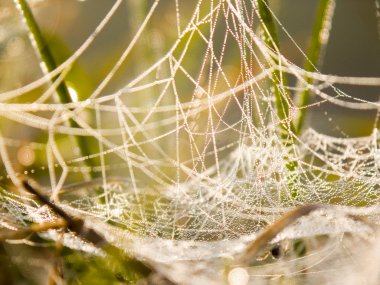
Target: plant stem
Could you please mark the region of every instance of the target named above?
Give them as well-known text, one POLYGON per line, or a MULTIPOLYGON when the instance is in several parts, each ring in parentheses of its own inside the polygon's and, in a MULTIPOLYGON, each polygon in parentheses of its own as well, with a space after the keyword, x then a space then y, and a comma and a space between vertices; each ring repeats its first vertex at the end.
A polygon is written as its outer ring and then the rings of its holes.
MULTIPOLYGON (((281 131, 281 137, 285 145, 288 146, 290 142, 289 139, 294 132, 294 128, 293 124, 289 119, 289 105, 290 99, 284 86, 288 85, 287 84, 286 74, 277 68, 273 71, 272 76, 277 115, 282 122, 280 125, 281 131)), ((268 0, 257 0, 257 6, 260 18, 261 18, 261 23, 264 34, 264 42, 274 51, 279 51, 280 47, 275 24, 269 7, 268 0)), ((289 177, 290 180, 289 187, 292 198, 299 196, 293 182, 294 176, 293 172, 297 166, 297 161, 294 161, 288 157, 283 157, 286 162, 286 167, 289 171, 291 173, 289 177)), ((277 58, 271 57, 277 66, 279 65, 279 60, 277 58)))
MULTIPOLYGON (((304 70, 310 72, 316 71, 316 67, 320 63, 321 52, 323 48, 327 42, 328 31, 331 25, 331 18, 335 5, 335 0, 320 0, 319 5, 317 10, 313 28, 310 40, 309 47, 307 54, 307 58, 304 66, 304 70)), ((304 124, 306 112, 306 107, 310 100, 310 91, 306 86, 306 89, 302 92, 300 96, 299 107, 299 111, 297 123, 295 127, 295 133, 299 134, 304 124)), ((306 77, 305 80, 306 84, 312 84, 314 80, 310 77, 306 77)))
MULTIPOLYGON (((39 55, 42 62, 46 68, 47 72, 53 72, 57 67, 57 65, 47 43, 46 42, 42 34, 37 22, 34 17, 31 9, 28 4, 25 0, 14 0, 15 3, 30 33, 29 34, 33 45, 39 55)), ((68 88, 64 80, 58 84, 56 88, 56 92, 58 96, 60 102, 64 104, 73 102, 70 95, 68 88)), ((88 148, 88 143, 84 137, 80 136, 76 136, 75 139, 82 157, 88 157, 91 153, 88 148)), ((81 128, 76 121, 70 118, 69 123, 70 127, 75 128, 81 128)), ((85 163, 90 169, 93 165, 91 159, 86 159, 85 163)), ((57 75, 50 80, 53 82, 59 77, 57 75)), ((94 174, 90 171, 91 178, 94 174)))
MULTIPOLYGON (((275 69, 272 73, 273 86, 276 106, 278 118, 283 122, 280 125, 283 132, 282 137, 285 138, 289 136, 289 131, 294 131, 292 122, 289 122, 289 104, 290 100, 287 93, 286 89, 283 87, 287 85, 287 78, 285 73, 278 69, 275 69)), ((259 16, 260 16, 262 29, 264 33, 264 42, 274 51, 279 51, 280 46, 277 34, 276 29, 275 23, 273 19, 272 14, 269 8, 268 0, 257 0, 257 5, 259 16)), ((272 59, 276 65, 280 64, 278 58, 272 57, 272 59)))

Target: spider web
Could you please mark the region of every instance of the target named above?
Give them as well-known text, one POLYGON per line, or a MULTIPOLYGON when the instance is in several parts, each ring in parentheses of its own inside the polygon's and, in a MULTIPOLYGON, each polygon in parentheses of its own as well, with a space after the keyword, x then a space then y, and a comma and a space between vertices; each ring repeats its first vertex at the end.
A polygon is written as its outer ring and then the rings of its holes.
MULTIPOLYGON (((222 284, 224 276, 220 273, 225 267, 225 260, 239 255, 261 232, 291 208, 312 203, 331 204, 337 207, 312 213, 288 227, 271 242, 285 244, 302 237, 308 245, 308 255, 299 258, 294 252, 281 261, 244 267, 243 272, 231 271, 228 277, 229 284, 260 284, 280 276, 313 284, 323 282, 332 270, 337 277, 351 271, 351 255, 361 256, 366 250, 365 246, 353 247, 359 243, 377 244, 371 237, 376 231, 365 223, 351 219, 352 215, 368 217, 371 222, 377 222, 379 195, 379 135, 377 129, 379 103, 344 91, 340 86, 379 88, 380 78, 338 76, 306 71, 293 63, 277 50, 273 50, 264 42, 256 1, 171 1, 152 1, 130 39, 110 71, 89 96, 76 102, 63 104, 57 101, 54 86, 64 79, 75 62, 80 62, 126 1, 117 0, 93 32, 75 53, 55 70, 26 85, 1 94, 0 113, 2 119, 0 151, 4 168, 3 184, 19 186, 24 174, 44 185, 49 196, 71 214, 86 217, 86 223, 104 233, 108 241, 148 263, 170 280, 183 284, 222 284), (370 110, 375 114, 370 135, 365 137, 334 137, 307 126, 301 134, 294 133, 289 125, 298 118, 297 95, 308 89, 314 96, 312 103, 302 108, 307 110, 330 104, 349 110, 370 110), (126 75, 126 83, 113 92, 107 88, 123 65, 132 66, 144 43, 158 38, 149 28, 162 13, 162 9, 175 10, 166 38, 162 39, 162 53, 154 59, 144 58, 145 67, 141 71, 126 75), (289 103, 290 111, 285 120, 279 117, 274 96, 274 83, 281 87, 281 96, 289 103), (38 158, 32 164, 25 167, 18 166, 16 154, 21 150, 38 158), (92 155, 81 156, 74 138, 79 136, 87 140, 92 155), (27 134, 25 138, 14 138, 6 124, 27 134), (291 85, 273 75, 279 69, 295 83, 291 85), (70 118, 78 124, 78 129, 68 125, 70 118), (304 79, 308 76, 314 79, 311 85, 304 79), (58 75, 58 80, 51 86, 51 79, 58 75), (296 162, 293 170, 288 168, 290 162, 296 162)), ((31 221, 42 222, 54 219, 54 214, 21 195, 5 192, 1 196, 0 226, 12 230, 31 221)), ((68 233, 64 241, 67 246, 96 253, 96 249, 68 233)), ((324 42, 328 43, 335 2, 331 2, 330 14, 325 23, 324 42)), ((281 30, 294 44, 294 49, 306 58, 305 54, 278 20, 275 13, 271 12, 281 30)))

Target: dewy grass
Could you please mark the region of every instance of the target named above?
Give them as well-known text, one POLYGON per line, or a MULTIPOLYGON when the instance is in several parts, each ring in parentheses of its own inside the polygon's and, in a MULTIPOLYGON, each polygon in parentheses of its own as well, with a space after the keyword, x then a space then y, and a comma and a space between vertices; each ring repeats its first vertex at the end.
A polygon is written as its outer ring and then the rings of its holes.
MULTIPOLYGON (((286 74, 278 69, 275 69, 272 74, 274 93, 278 117, 283 122, 280 126, 284 132, 281 137, 289 137, 293 134, 299 134, 304 124, 306 112, 306 108, 303 108, 310 102, 310 90, 306 89, 302 93, 300 98, 298 118, 296 122, 289 121, 289 97, 285 88, 287 84, 286 74)), ((325 35, 326 31, 330 22, 329 13, 334 8, 335 0, 321 0, 318 7, 315 21, 311 37, 307 58, 304 69, 307 71, 315 71, 319 61, 322 48, 326 42, 325 35)), ((268 0, 257 0, 257 7, 261 20, 265 43, 274 51, 279 51, 280 47, 275 24, 269 7, 268 0)), ((294 198, 298 197, 298 192, 292 181, 295 178, 291 174, 289 178, 291 181, 289 186, 292 197, 294 198)), ((298 163, 295 161, 288 161, 286 166, 290 173, 294 171, 298 163)), ((306 84, 312 84, 314 80, 310 77, 305 78, 306 84)), ((273 58, 276 65, 280 65, 278 59, 273 58)))
MULTIPOLYGON (((330 23, 331 25, 329 16, 333 10, 335 5, 335 0, 321 0, 318 7, 308 50, 307 55, 307 59, 305 63, 304 70, 309 72, 315 71, 320 59, 321 51, 324 44, 326 44, 326 32, 330 23)), ((269 7, 268 0, 257 0, 257 7, 262 23, 262 27, 264 34, 264 41, 271 49, 275 51, 280 49, 280 46, 274 21, 269 7)), ((282 87, 287 85, 287 79, 285 73, 277 69, 275 69, 272 74, 273 80, 274 94, 276 102, 277 114, 280 120, 286 123, 289 116, 289 104, 286 100, 290 100, 284 87, 282 87)), ((297 135, 301 131, 304 124, 306 112, 305 106, 310 102, 310 90, 306 88, 302 93, 300 98, 298 119, 296 123, 292 122, 281 124, 282 129, 288 132, 289 130, 297 135)), ((305 78, 306 84, 312 84, 314 80, 310 77, 305 78)), ((272 58, 277 66, 279 62, 277 59, 272 58)))
MULTIPOLYGON (((287 84, 287 79, 286 74, 278 69, 275 69, 272 73, 273 86, 278 118, 282 121, 281 128, 285 133, 282 135, 287 138, 289 130, 293 133, 294 129, 292 122, 288 122, 289 116, 289 102, 290 100, 287 92, 285 88, 287 84)), ((279 51, 280 47, 275 24, 273 19, 272 14, 269 8, 268 0, 257 0, 257 8, 261 19, 261 23, 262 29, 264 33, 264 40, 268 47, 275 51, 279 51)), ((280 64, 279 60, 276 58, 272 58, 276 65, 280 64)))
MULTIPOLYGON (((285 146, 290 144, 292 140, 289 140, 295 132, 294 126, 293 122, 289 120, 289 105, 290 99, 286 90, 287 82, 286 74, 279 69, 275 69, 272 74, 275 101, 278 118, 283 122, 280 124, 281 130, 281 137, 284 141, 285 146)), ((257 0, 257 7, 261 20, 261 24, 264 35, 264 42, 274 51, 279 51, 280 47, 275 24, 267 0, 257 0)), ((294 172, 298 165, 297 161, 292 160, 285 156, 286 166, 290 173, 288 177, 289 182, 288 184, 289 192, 294 199, 298 199, 299 195, 296 183, 293 182, 297 178, 294 172)), ((276 58, 272 58, 277 66, 280 64, 279 60, 276 58)))
MULTIPOLYGON (((307 58, 304 66, 304 70, 310 72, 316 71, 316 67, 317 67, 320 60, 321 51, 323 47, 326 43, 326 34, 331 21, 329 17, 334 8, 335 4, 335 0, 320 0, 316 15, 315 21, 310 40, 309 47, 307 54, 307 58)), ((296 134, 300 133, 304 124, 306 112, 306 107, 310 100, 310 88, 305 88, 300 97, 298 118, 297 122, 295 126, 295 130, 296 134)), ((312 84, 314 80, 310 77, 306 77, 305 80, 306 84, 312 84)))
MULTIPOLYGON (((22 17, 25 22, 30 34, 33 44, 48 72, 54 71, 57 67, 56 63, 52 54, 42 34, 38 24, 34 17, 30 7, 25 0, 14 0, 15 3, 22 17)), ((73 103, 68 88, 64 80, 62 82, 58 84, 56 88, 56 92, 58 96, 61 103, 73 103)), ((88 148, 88 143, 84 137, 79 136, 75 136, 75 138, 81 154, 84 157, 88 157, 91 153, 88 148)), ((75 128, 81 128, 74 119, 69 119, 69 123, 70 127, 75 128)), ((85 162, 86 166, 90 168, 93 166, 90 159, 86 159, 85 162)), ((57 80, 58 76, 51 78, 52 82, 57 80)), ((90 171, 90 175, 93 179, 94 174, 90 171)))

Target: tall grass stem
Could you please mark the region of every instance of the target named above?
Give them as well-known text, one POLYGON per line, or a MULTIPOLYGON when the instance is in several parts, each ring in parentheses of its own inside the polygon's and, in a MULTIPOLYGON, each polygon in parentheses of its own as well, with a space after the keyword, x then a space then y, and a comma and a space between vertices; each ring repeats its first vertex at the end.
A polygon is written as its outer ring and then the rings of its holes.
MULTIPOLYGON (((272 73, 273 86, 278 119, 279 118, 282 122, 280 125, 283 133, 281 137, 289 137, 289 131, 294 131, 293 124, 289 120, 289 109, 290 99, 287 90, 285 89, 287 85, 287 77, 285 73, 279 69, 277 67, 272 73)), ((261 22, 261 26, 263 31, 263 35, 264 41, 270 49, 276 52, 280 55, 280 45, 276 29, 276 26, 273 18, 272 13, 269 7, 268 0, 257 0, 257 7, 261 22)), ((279 67, 280 63, 278 57, 271 57, 275 65, 279 67)))
MULTIPOLYGON (((334 10, 335 4, 335 0, 320 0, 317 10, 313 28, 311 35, 310 40, 307 56, 304 66, 304 70, 309 72, 313 72, 317 70, 317 66, 319 65, 323 48, 326 45, 331 24, 331 20, 332 14, 334 10)), ((306 113, 306 109, 305 107, 309 104, 311 95, 310 89, 306 86, 305 90, 300 94, 299 104, 298 105, 300 109, 295 127, 295 133, 299 134, 304 126, 306 113)), ((305 83, 309 85, 313 83, 313 79, 310 77, 305 77, 305 83)))
MULTIPOLYGON (((39 56, 47 72, 51 72, 55 70, 57 66, 52 53, 45 39, 29 5, 25 0, 14 0, 15 3, 29 31, 29 35, 31 39, 32 44, 39 56)), ((58 97, 60 102, 64 104, 73 102, 71 97, 69 91, 67 84, 63 81, 57 85, 56 89, 56 93, 58 97)), ((88 142, 85 137, 77 136, 75 138, 78 147, 80 151, 81 156, 85 157, 89 157, 91 153, 89 150, 89 146, 88 142)), ((69 119, 69 123, 70 127, 75 128, 80 128, 77 122, 73 119, 69 119)), ((85 159, 85 165, 91 169, 93 165, 90 159, 85 159)), ((51 82, 55 82, 58 78, 58 76, 51 78, 51 82)), ((94 174, 90 171, 90 175, 93 179, 94 174)))

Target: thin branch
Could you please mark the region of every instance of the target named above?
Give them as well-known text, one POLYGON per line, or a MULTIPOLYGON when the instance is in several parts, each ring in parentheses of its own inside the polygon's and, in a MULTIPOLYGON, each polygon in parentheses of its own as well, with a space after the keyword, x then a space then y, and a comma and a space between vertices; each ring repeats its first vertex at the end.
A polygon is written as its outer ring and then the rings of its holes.
POLYGON ((152 270, 146 265, 142 262, 134 258, 130 257, 126 255, 119 249, 112 245, 102 236, 95 230, 86 226, 85 225, 85 221, 79 218, 71 216, 67 213, 62 208, 55 204, 46 196, 41 193, 37 188, 30 185, 28 181, 23 181, 23 187, 30 193, 34 194, 37 199, 42 203, 47 205, 53 212, 62 218, 65 222, 65 227, 73 232, 82 239, 87 241, 91 243, 95 246, 102 249, 105 253, 112 257, 116 260, 120 262, 125 266, 130 269, 142 276, 146 277, 152 270))
POLYGON ((55 204, 46 196, 41 193, 34 187, 30 185, 28 181, 23 181, 22 184, 26 191, 35 195, 35 196, 41 203, 45 204, 55 213, 65 220, 67 224, 67 228, 85 240, 99 247, 103 247, 107 243, 104 238, 95 231, 84 226, 84 221, 81 219, 72 217, 68 214, 61 208, 55 204))

